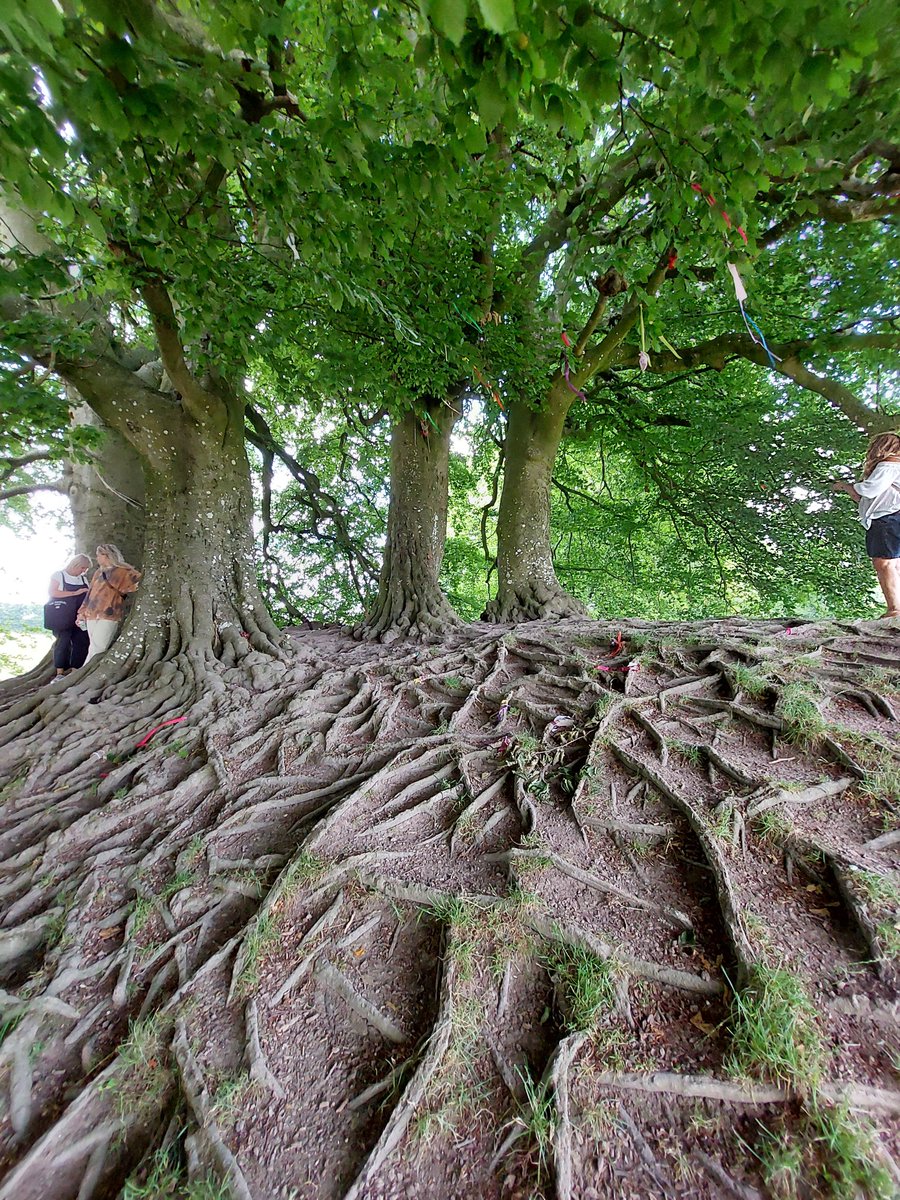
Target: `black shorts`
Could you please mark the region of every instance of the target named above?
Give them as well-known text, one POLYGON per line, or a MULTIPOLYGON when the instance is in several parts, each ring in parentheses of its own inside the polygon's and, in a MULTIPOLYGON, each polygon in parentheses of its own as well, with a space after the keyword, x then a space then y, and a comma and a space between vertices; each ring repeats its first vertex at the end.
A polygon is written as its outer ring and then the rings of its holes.
POLYGON ((900 557, 900 511, 874 520, 866 533, 866 550, 869 557, 874 558, 896 559, 900 557))

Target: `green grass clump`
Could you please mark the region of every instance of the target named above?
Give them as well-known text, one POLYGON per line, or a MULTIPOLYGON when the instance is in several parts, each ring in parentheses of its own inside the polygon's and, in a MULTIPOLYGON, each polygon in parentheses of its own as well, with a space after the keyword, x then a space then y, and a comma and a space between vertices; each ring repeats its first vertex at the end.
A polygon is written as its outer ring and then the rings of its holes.
POLYGON ((730 669, 734 684, 736 689, 743 692, 752 697, 759 697, 772 685, 766 668, 760 665, 749 666, 742 663, 735 663, 730 669))
POLYGON ((184 1177, 173 1146, 164 1150, 157 1150, 150 1160, 126 1180, 121 1193, 121 1200, 157 1200, 161 1197, 174 1196, 183 1190, 184 1177))
POLYGON ((695 766, 702 766, 704 756, 702 749, 699 745, 694 744, 677 739, 666 739, 666 743, 671 752, 675 753, 695 766))
POLYGON ((804 1115, 801 1127, 792 1131, 783 1128, 776 1130, 764 1129, 760 1140, 752 1152, 758 1159, 765 1184, 774 1200, 799 1200, 809 1194, 809 1180, 816 1180, 815 1196, 832 1200, 891 1200, 897 1195, 889 1173, 878 1158, 870 1131, 853 1118, 846 1107, 814 1103, 804 1115))
POLYGON ((312 882, 321 877, 327 868, 327 862, 308 851, 304 849, 295 858, 285 872, 280 889, 280 897, 285 900, 290 899, 301 884, 312 882))
POLYGON ((821 1178, 826 1194, 836 1198, 864 1196, 872 1200, 895 1200, 896 1192, 890 1175, 876 1154, 871 1133, 852 1117, 847 1106, 834 1106, 816 1105, 810 1115, 810 1125, 815 1145, 821 1156, 821 1178))
POLYGON ((278 934, 278 922, 271 912, 267 912, 257 919, 246 936, 244 944, 245 948, 244 962, 239 979, 240 990, 243 995, 247 995, 258 986, 260 961, 266 948, 275 940, 278 934))
POLYGON ((865 778, 860 785, 860 790, 865 796, 878 803, 894 802, 900 794, 900 764, 886 755, 876 767, 867 773, 865 778))
POLYGON ((854 869, 852 873, 852 879, 868 899, 878 904, 888 904, 900 907, 900 883, 895 879, 875 871, 860 869, 854 869))
POLYGON ((755 831, 761 838, 776 845, 783 845, 793 831, 793 825, 776 807, 765 811, 753 819, 753 827, 755 831))
POLYGON ((529 1134, 536 1153, 536 1180, 538 1188, 551 1176, 553 1167, 553 1141, 556 1129, 556 1107, 554 1097, 548 1081, 534 1080, 527 1071, 520 1073, 526 1097, 516 1123, 521 1124, 523 1133, 529 1134))
POLYGON ((547 964, 558 991, 567 1026, 570 1032, 594 1029, 602 1016, 610 1013, 614 1008, 616 1000, 616 966, 611 960, 600 958, 586 950, 561 945, 547 964))
POLYGON ((828 730, 828 726, 819 708, 815 692, 806 685, 799 683, 791 683, 784 688, 776 703, 775 712, 785 722, 785 732, 788 739, 802 746, 810 746, 828 730))
POLYGON ((822 1074, 824 1051, 816 1020, 815 1010, 801 979, 784 969, 759 963, 754 966, 748 982, 733 992, 731 1015, 732 1047, 726 1064, 736 1074, 792 1085, 802 1091, 813 1091, 822 1074))

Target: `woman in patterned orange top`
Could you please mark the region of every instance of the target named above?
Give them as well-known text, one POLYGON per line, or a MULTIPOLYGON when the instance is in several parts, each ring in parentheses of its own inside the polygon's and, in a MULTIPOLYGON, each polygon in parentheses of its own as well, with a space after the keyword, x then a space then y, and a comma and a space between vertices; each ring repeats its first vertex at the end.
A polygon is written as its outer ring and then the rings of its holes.
POLYGON ((115 545, 107 543, 97 547, 96 554, 98 567, 92 578, 90 588, 78 614, 78 623, 87 630, 91 642, 85 663, 106 650, 113 640, 124 612, 125 596, 136 591, 142 574, 125 561, 120 551, 115 545))

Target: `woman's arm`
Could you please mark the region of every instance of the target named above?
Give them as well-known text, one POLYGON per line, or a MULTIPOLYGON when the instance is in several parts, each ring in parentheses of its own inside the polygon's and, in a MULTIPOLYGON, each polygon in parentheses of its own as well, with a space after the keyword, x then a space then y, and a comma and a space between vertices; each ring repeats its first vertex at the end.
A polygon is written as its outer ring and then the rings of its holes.
POLYGON ((60 582, 57 582, 57 576, 51 576, 49 591, 50 598, 63 598, 73 596, 84 595, 89 591, 88 587, 84 587, 80 589, 67 591, 63 589, 60 582))
POLYGON ((862 498, 854 485, 844 480, 839 480, 831 483, 831 489, 833 493, 845 493, 850 496, 856 503, 862 498))
POLYGON ((894 481, 900 478, 895 462, 885 460, 879 463, 867 478, 856 483, 855 488, 858 497, 874 498, 880 495, 888 489, 894 481))

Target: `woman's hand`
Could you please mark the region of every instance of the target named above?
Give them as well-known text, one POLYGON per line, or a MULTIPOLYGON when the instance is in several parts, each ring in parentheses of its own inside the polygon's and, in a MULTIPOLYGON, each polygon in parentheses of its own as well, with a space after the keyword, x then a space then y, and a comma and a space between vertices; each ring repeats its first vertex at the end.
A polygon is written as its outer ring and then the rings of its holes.
POLYGON ((851 483, 845 480, 836 480, 831 483, 830 487, 832 492, 836 494, 840 493, 844 493, 858 500, 859 496, 854 487, 851 483))

